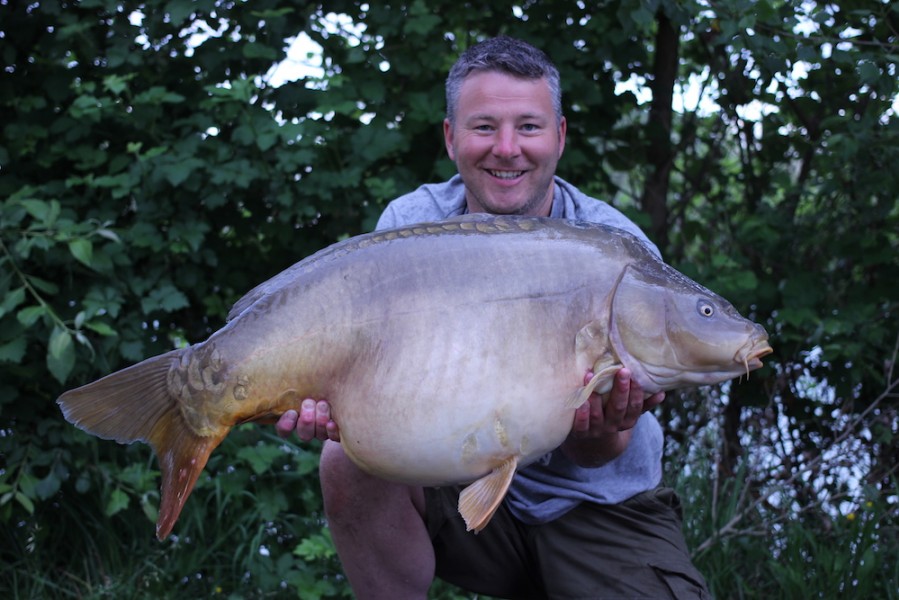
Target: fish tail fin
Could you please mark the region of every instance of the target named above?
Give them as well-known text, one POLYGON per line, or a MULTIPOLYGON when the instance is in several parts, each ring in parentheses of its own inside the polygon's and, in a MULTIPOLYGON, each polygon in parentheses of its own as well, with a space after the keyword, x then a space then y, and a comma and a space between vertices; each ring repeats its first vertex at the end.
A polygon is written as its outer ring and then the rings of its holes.
POLYGON ((184 418, 176 400, 169 391, 168 374, 172 365, 180 361, 185 349, 179 349, 144 361, 111 374, 97 381, 63 393, 57 401, 66 420, 88 433, 125 444, 140 441, 151 445, 159 461, 162 478, 162 495, 156 536, 161 540, 169 534, 211 452, 223 439, 228 430, 219 435, 201 436, 194 432, 184 418))
POLYGON ((159 461, 162 481, 161 486, 161 502, 156 528, 157 539, 163 540, 170 534, 199 476, 206 464, 211 453, 223 440, 227 431, 217 436, 200 436, 193 432, 178 410, 172 410, 165 413, 157 423, 150 435, 149 442, 153 447, 159 461))

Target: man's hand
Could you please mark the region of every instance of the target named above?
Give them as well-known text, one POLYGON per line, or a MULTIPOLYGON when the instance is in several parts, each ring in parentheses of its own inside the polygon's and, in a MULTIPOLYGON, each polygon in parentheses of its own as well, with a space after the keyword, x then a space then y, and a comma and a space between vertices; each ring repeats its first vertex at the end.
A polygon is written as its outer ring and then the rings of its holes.
MULTIPOLYGON (((576 410, 572 429, 567 440, 562 444, 562 449, 571 460, 582 466, 600 466, 622 454, 630 441, 631 431, 644 411, 653 409, 663 401, 665 396, 663 391, 644 399, 644 393, 640 385, 631 380, 631 372, 624 367, 616 373, 612 389, 606 398, 594 393, 587 402, 576 410)), ((592 371, 585 374, 585 385, 593 377, 592 371)))
POLYGON ((283 414, 275 425, 278 435, 283 438, 288 437, 293 431, 302 441, 310 441, 314 439, 340 441, 339 429, 336 423, 331 419, 329 402, 322 400, 315 400, 306 398, 301 404, 299 412, 295 410, 289 410, 283 414))
MULTIPOLYGON (((577 439, 583 439, 600 437, 632 429, 643 412, 653 409, 665 399, 664 391, 644 399, 643 391, 639 384, 631 380, 631 372, 626 368, 622 368, 616 374, 612 389, 606 398, 593 393, 589 400, 576 410, 572 432, 572 436, 577 439)), ((585 385, 592 379, 593 373, 589 370, 585 377, 585 385)))

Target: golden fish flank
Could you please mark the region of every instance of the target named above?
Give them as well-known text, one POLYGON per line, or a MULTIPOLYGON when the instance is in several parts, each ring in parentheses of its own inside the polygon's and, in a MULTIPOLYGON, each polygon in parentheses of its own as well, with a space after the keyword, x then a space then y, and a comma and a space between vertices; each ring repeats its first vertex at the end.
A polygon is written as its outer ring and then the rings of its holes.
POLYGON ((761 358, 772 351, 763 328, 741 317, 728 302, 659 261, 635 237, 609 227, 545 219, 472 215, 461 218, 358 236, 326 248, 251 290, 231 308, 228 324, 197 345, 156 356, 62 395, 58 401, 66 419, 90 433, 124 443, 143 440, 152 446, 160 462, 162 496, 156 535, 167 537, 209 456, 235 424, 251 421, 270 422, 308 397, 328 399, 348 456, 373 476, 421 486, 471 482, 460 499, 459 510, 471 530, 483 528, 504 496, 515 471, 557 447, 569 433, 575 409, 593 392, 609 390, 616 371, 626 365, 646 392, 717 383, 761 367, 761 358), (586 371, 596 375, 583 386, 586 371))

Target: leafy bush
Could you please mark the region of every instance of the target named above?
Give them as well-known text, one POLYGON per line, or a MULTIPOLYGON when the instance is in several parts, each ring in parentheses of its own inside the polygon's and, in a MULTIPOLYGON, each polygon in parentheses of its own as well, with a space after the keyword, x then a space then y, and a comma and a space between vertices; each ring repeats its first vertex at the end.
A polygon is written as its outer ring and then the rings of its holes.
MULTIPOLYGON (((63 421, 54 402, 62 391, 176 346, 200 341, 222 325, 229 306, 254 285, 321 247, 372 228, 384 202, 426 181, 442 180, 453 172, 440 135, 444 75, 460 51, 481 36, 507 32, 543 47, 560 66, 569 129, 560 174, 593 195, 609 200, 647 228, 672 264, 725 296, 770 329, 776 353, 749 381, 700 395, 674 393, 659 411, 668 431, 671 474, 686 501, 687 531, 698 563, 720 598, 806 593, 895 596, 897 503, 895 466, 899 461, 896 360, 899 263, 899 150, 896 114, 899 4, 886 2, 778 3, 765 0, 575 2, 462 4, 448 0, 392 4, 347 2, 317 3, 85 0, 55 3, 0 3, 0 329, 0 587, 5 597, 348 597, 322 516, 316 473, 316 450, 275 439, 268 428, 242 427, 214 454, 171 539, 159 544, 153 539, 158 473, 147 447, 122 447, 84 435, 63 421), (322 48, 321 75, 275 86, 272 66, 283 59, 288 39, 303 32, 322 48), (688 81, 704 100, 675 111, 668 99, 688 81), (627 82, 650 81, 651 101, 627 82)), ((434 597, 466 597, 438 583, 434 597)))

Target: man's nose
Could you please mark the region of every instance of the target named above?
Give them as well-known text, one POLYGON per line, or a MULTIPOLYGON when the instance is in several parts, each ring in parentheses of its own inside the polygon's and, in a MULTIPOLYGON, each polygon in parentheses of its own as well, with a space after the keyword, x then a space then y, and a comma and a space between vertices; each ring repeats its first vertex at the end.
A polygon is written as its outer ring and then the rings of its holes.
POLYGON ((493 151, 494 155, 504 158, 514 157, 520 154, 520 148, 518 140, 518 135, 513 127, 502 127, 497 130, 493 151))

